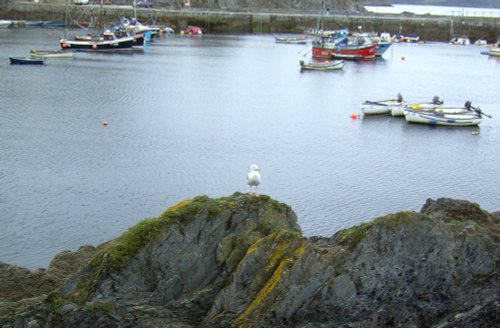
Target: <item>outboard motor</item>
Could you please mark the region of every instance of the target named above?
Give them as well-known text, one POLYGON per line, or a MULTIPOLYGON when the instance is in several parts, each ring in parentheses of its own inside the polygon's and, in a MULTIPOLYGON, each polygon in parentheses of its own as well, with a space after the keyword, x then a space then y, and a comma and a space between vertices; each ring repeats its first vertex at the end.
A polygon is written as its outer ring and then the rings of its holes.
POLYGON ((400 103, 403 101, 403 98, 401 94, 399 92, 397 95, 397 102, 400 103))
POLYGON ((464 106, 467 110, 471 110, 471 102, 470 101, 466 101, 464 106))
POLYGON ((444 102, 441 100, 440 100, 439 96, 434 96, 432 100, 432 103, 438 105, 442 105, 444 102))

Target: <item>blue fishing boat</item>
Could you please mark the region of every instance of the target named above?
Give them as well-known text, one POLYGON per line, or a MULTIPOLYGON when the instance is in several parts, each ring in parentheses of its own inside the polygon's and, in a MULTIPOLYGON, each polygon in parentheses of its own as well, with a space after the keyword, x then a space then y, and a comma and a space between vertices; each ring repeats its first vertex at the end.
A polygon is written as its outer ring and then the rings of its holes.
POLYGON ((44 27, 52 28, 57 27, 65 27, 65 22, 53 21, 44 21, 41 26, 44 27))
POLYGON ((12 65, 43 65, 44 63, 44 58, 38 59, 27 57, 9 57, 11 66, 12 65))
POLYGON ((382 57, 385 52, 391 47, 392 43, 393 42, 387 42, 381 41, 377 43, 376 42, 377 47, 376 52, 376 57, 382 57))

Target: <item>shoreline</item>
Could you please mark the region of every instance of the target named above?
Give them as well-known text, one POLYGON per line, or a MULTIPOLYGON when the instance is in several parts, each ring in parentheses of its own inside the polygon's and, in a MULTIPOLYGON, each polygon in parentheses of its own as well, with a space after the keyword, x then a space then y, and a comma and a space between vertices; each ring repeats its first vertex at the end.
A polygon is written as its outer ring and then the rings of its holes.
MULTIPOLYGON (((383 14, 369 13, 331 13, 323 17, 325 29, 336 29, 347 28, 351 30, 357 30, 360 25, 365 31, 388 32, 392 34, 417 34, 425 41, 449 41, 452 36, 458 34, 467 34, 471 40, 481 39, 488 35, 488 42, 493 42, 500 37, 500 32, 497 28, 500 17, 465 17, 451 16, 383 14)), ((299 34, 310 28, 317 26, 318 22, 318 13, 306 13, 240 12, 201 10, 192 9, 180 10, 152 9, 151 11, 156 18, 156 24, 167 25, 174 28, 177 32, 189 25, 196 25, 202 27, 207 33, 216 34, 232 33, 239 34, 275 34, 280 33, 299 34)), ((79 18, 96 6, 68 6, 68 17, 66 17, 66 5, 41 4, 33 3, 23 3, 21 4, 11 4, 0 7, 0 15, 3 19, 22 20, 72 21, 72 18, 79 18)), ((132 6, 105 6, 104 15, 105 24, 114 21, 119 17, 133 15, 132 6)), ((150 11, 141 7, 137 12, 137 18, 141 21, 148 22, 150 11)))

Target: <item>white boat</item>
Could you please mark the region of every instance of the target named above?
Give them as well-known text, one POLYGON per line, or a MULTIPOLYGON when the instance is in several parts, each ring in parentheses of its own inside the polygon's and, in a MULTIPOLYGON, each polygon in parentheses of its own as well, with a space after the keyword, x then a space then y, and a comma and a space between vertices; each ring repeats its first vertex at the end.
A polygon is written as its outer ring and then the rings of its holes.
POLYGON ((275 42, 277 43, 296 44, 306 44, 311 40, 309 40, 302 36, 303 37, 275 37, 275 42))
POLYGON ((490 57, 491 56, 500 57, 500 46, 496 47, 492 47, 490 48, 488 53, 490 57))
POLYGON ((479 39, 475 41, 474 44, 474 45, 481 46, 487 46, 487 40, 481 39, 479 39))
POLYGON ((421 103, 405 104, 407 105, 397 108, 390 112, 392 116, 405 116, 405 109, 429 110, 435 109, 439 107, 443 104, 444 104, 444 101, 439 98, 438 96, 434 96, 431 101, 432 102, 421 103))
POLYGON ((482 116, 492 117, 482 112, 480 108, 473 107, 469 101, 467 101, 464 107, 440 107, 432 109, 412 109, 408 108, 404 110, 406 122, 434 125, 455 126, 470 126, 479 125, 482 121, 482 116))
POLYGON ((12 23, 12 21, 10 20, 6 20, 0 19, 0 28, 5 28, 9 27, 12 23))
POLYGON ((391 99, 375 101, 371 101, 367 100, 362 104, 361 109, 365 115, 372 115, 387 114, 391 113, 392 109, 396 107, 403 107, 407 104, 403 100, 403 99, 400 93, 396 99, 391 99))
POLYGON ((72 58, 73 56, 73 52, 71 51, 57 50, 43 50, 31 49, 30 52, 30 56, 34 58, 72 58))
POLYGON ((450 44, 457 45, 469 45, 471 44, 469 38, 466 36, 453 36, 450 41, 450 44))
POLYGON ((306 62, 302 60, 300 60, 299 64, 300 62, 301 71, 306 70, 328 71, 335 70, 340 70, 342 69, 344 65, 344 61, 342 60, 327 61, 321 62, 306 62))

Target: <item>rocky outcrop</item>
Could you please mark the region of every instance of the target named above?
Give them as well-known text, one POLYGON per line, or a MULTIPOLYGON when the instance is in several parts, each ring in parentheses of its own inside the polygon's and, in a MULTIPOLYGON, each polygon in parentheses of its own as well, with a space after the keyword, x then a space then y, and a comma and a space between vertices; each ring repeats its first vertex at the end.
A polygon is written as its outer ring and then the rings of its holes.
POLYGON ((32 308, 44 300, 48 294, 57 290, 63 286, 67 279, 78 272, 89 263, 90 259, 94 254, 96 250, 93 246, 83 246, 75 252, 67 251, 62 252, 55 256, 47 269, 40 269, 33 271, 13 265, 0 263, 0 318, 13 315, 17 312, 23 312, 32 308))
MULTIPOLYGON (((499 322, 500 297, 499 293, 500 225, 498 213, 490 214, 473 203, 448 199, 428 200, 420 212, 402 212, 391 214, 337 233, 329 238, 303 237, 291 208, 268 197, 236 193, 230 197, 215 199, 200 197, 173 206, 157 218, 142 221, 118 238, 98 247, 90 262, 74 275, 56 292, 41 296, 21 311, 0 314, 0 324, 4 327, 137 327, 418 327, 490 327, 499 322)), ((12 301, 23 302, 19 294, 12 301)))

